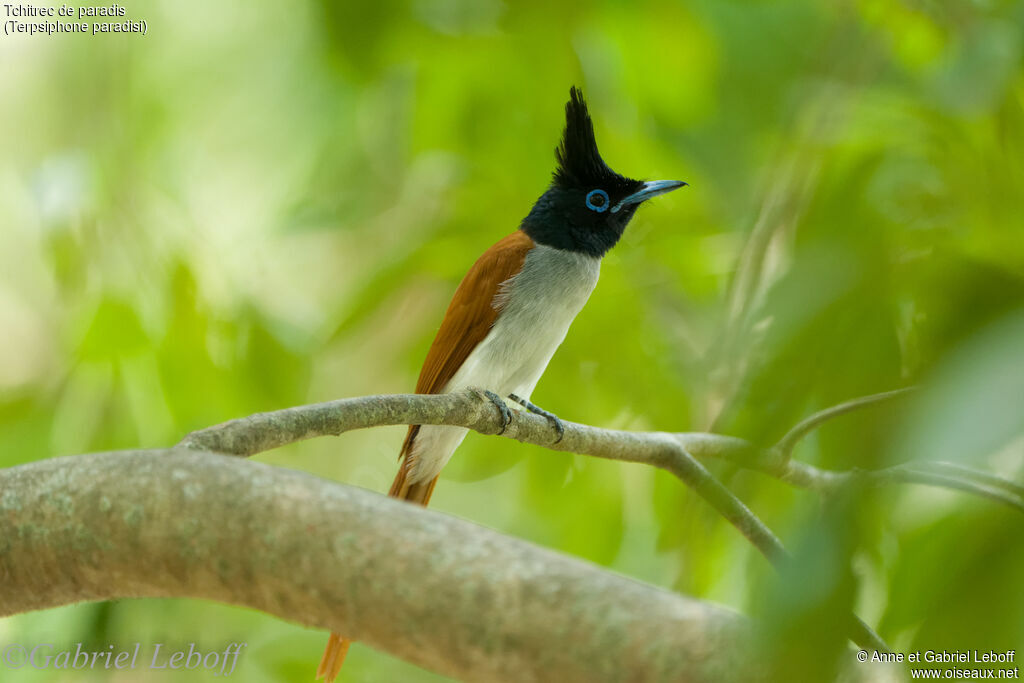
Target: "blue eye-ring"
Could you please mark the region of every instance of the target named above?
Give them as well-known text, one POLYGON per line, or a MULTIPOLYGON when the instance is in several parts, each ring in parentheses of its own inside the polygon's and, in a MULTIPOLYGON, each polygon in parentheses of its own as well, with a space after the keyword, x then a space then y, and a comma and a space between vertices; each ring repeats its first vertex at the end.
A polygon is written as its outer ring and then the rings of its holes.
POLYGON ((586 206, 590 209, 596 212, 604 212, 608 210, 609 204, 609 198, 607 193, 600 189, 596 189, 589 192, 586 197, 586 206))

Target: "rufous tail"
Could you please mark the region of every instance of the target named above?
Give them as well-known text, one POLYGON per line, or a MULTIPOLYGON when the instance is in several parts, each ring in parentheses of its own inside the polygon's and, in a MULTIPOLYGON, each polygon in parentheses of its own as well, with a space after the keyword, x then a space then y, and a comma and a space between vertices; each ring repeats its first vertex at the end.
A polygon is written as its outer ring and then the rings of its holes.
MULTIPOLYGON (((409 455, 418 427, 412 426, 402 448, 403 459, 388 495, 390 496, 427 506, 438 479, 437 476, 426 482, 410 484, 408 480, 409 455)), ((326 683, 332 683, 339 673, 352 641, 336 633, 332 632, 316 674, 317 679, 323 678, 326 683)))

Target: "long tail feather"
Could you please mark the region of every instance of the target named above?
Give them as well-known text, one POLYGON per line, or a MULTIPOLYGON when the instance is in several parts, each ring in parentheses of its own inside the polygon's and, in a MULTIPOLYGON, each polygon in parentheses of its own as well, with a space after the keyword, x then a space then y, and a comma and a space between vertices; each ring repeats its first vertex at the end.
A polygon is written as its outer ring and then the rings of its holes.
MULTIPOLYGON (((409 457, 413 441, 418 430, 418 426, 411 426, 402 449, 402 461, 389 492, 389 496, 427 506, 439 477, 435 477, 427 482, 409 483, 408 479, 409 457)), ((332 632, 316 674, 317 679, 324 679, 325 683, 332 683, 339 673, 352 641, 337 633, 332 632)))
POLYGON ((336 633, 332 632, 323 656, 317 670, 316 679, 324 679, 327 683, 331 683, 337 676, 340 670, 350 645, 351 641, 336 633))

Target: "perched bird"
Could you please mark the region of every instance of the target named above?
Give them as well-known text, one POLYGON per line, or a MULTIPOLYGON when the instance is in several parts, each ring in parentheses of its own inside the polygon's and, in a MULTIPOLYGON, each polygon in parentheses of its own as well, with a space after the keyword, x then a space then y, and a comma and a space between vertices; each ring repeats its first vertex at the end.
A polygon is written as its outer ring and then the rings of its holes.
MULTIPOLYGON (((518 230, 494 244, 477 260, 457 288, 425 360, 416 387, 416 393, 449 393, 473 386, 484 388, 507 422, 512 418, 503 397, 548 418, 561 436, 563 429, 559 419, 529 402, 530 395, 555 352, 598 281, 601 259, 619 240, 640 203, 687 184, 673 179, 645 182, 624 177, 608 168, 598 152, 592 121, 581 92, 573 86, 566 108, 566 123, 551 184, 522 221, 518 230)), ((442 469, 468 432, 463 427, 412 425, 401 448, 401 464, 389 495, 426 506, 442 469)), ((316 675, 332 682, 339 671, 350 641, 333 632, 316 675)))

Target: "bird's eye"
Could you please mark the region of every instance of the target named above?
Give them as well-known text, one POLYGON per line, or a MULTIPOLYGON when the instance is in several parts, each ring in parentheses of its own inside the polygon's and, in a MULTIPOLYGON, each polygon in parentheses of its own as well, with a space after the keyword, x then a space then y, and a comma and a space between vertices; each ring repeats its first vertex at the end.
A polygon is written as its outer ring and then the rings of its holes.
POLYGON ((606 211, 608 209, 609 199, 606 192, 600 189, 596 189, 589 192, 586 197, 586 206, 590 209, 598 213, 606 211))

